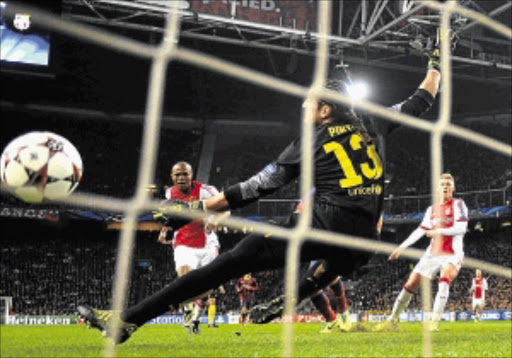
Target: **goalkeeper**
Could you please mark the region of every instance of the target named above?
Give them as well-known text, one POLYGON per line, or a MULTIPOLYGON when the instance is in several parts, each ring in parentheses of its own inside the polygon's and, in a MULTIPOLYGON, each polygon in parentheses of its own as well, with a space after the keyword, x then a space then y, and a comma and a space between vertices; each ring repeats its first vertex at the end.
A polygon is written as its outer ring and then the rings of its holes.
MULTIPOLYGON (((314 144, 314 185, 316 189, 313 202, 312 228, 367 238, 374 237, 376 224, 381 214, 383 199, 384 172, 379 150, 374 138, 350 107, 322 99, 307 98, 302 106, 315 125, 314 144)), ((247 272, 284 268, 287 246, 287 241, 258 233, 254 233, 247 236, 232 249, 219 255, 214 261, 177 279, 159 291, 132 307, 120 312, 121 330, 117 344, 126 341, 137 329, 148 321, 213 288, 231 279, 240 277, 247 272)), ((291 143, 275 160, 254 176, 243 182, 231 186, 217 195, 201 202, 176 203, 177 211, 184 205, 211 211, 219 211, 240 208, 256 201, 261 197, 274 192, 300 175, 301 153, 301 137, 291 143)), ((349 273, 357 266, 367 261, 368 255, 336 245, 316 241, 306 240, 302 246, 300 259, 303 263, 322 258, 329 269, 316 281, 300 282, 299 301, 323 288, 337 276, 349 273)), ((434 57, 430 62, 426 76, 412 96, 394 107, 398 111, 418 117, 431 107, 438 91, 440 74, 434 57)), ((78 306, 79 314, 93 326, 112 336, 108 329, 108 321, 114 316, 111 312, 99 311, 87 306, 78 306)), ((345 94, 348 79, 328 80, 326 88, 345 94)), ((298 221, 298 214, 292 213, 279 224, 286 228, 293 228, 298 221)))

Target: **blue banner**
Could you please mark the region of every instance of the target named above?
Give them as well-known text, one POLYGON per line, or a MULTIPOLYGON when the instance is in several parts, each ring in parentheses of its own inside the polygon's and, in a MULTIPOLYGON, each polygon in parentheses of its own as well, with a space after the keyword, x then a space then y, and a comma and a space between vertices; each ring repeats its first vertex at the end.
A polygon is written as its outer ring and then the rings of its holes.
MULTIPOLYGON (((183 324, 183 314, 165 314, 158 317, 154 318, 146 323, 153 324, 183 324)), ((229 323, 229 319, 227 315, 217 315, 215 322, 218 324, 225 324, 229 323)), ((208 324, 208 315, 202 315, 200 320, 201 324, 208 324)))
MULTIPOLYGON (((482 312, 482 320, 492 320, 497 321, 508 320, 512 320, 512 311, 508 310, 487 310, 482 312)), ((457 321, 468 321, 474 319, 474 311, 460 311, 462 312, 457 312, 456 317, 457 321)))

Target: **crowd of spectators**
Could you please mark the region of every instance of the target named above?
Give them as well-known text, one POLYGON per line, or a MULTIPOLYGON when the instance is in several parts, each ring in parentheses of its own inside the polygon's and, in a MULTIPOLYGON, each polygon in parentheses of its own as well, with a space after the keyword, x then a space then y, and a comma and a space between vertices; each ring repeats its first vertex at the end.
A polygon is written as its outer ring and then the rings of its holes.
MULTIPOLYGON (((386 255, 376 255, 371 261, 367 268, 368 271, 360 276, 355 290, 349 292, 349 298, 354 308, 358 309, 390 312, 397 296, 401 290, 417 261, 408 259, 402 259, 394 261, 388 261, 386 255)), ((510 226, 500 227, 491 221, 483 224, 482 230, 473 230, 466 234, 464 241, 465 256, 478 259, 505 267, 511 267, 512 247, 510 243, 510 226)), ((470 288, 476 270, 463 267, 450 287, 450 297, 445 310, 464 310, 471 309, 471 295, 470 288)), ((483 274, 488 279, 489 287, 486 303, 486 309, 512 309, 512 303, 510 299, 512 293, 511 280, 492 274, 487 274, 483 269, 483 274)), ((398 228, 392 242, 400 244, 414 228, 410 225, 403 225, 398 228)), ((421 294, 414 296, 408 308, 422 310, 422 303, 421 294)), ((414 248, 426 248, 428 241, 424 239, 414 248)), ((437 280, 432 280, 432 296, 437 292, 437 280)))
MULTIPOLYGON (((53 226, 43 225, 23 225, 24 219, 10 220, 10 225, 21 225, 3 240, 0 264, 0 296, 12 296, 14 313, 25 314, 73 314, 77 305, 83 303, 106 309, 110 307, 116 260, 118 231, 106 230, 101 224, 74 223, 58 230, 53 226)), ((388 263, 386 255, 375 255, 365 267, 344 278, 348 285, 347 293, 352 310, 390 311, 396 297, 416 262, 404 258, 388 263)), ((171 247, 163 246, 156 241, 157 232, 138 232, 136 236, 132 271, 130 275, 129 305, 139 301, 158 290, 176 278, 171 247)), ((465 236, 465 255, 506 267, 511 267, 510 227, 502 227, 484 223, 482 231, 473 231, 465 236)), ((494 275, 486 274, 489 284, 486 309, 512 309, 511 296, 511 280, 494 275)), ((452 285, 447 310, 460 310, 469 309, 471 295, 469 290, 475 270, 464 268, 452 285)), ((253 273, 261 289, 254 294, 256 304, 277 296, 283 292, 283 269, 253 273)), ((240 310, 238 296, 235 290, 236 278, 225 284, 226 295, 219 295, 218 308, 220 313, 240 310)), ((383 239, 399 244, 414 227, 410 225, 399 225, 383 239)), ((239 242, 243 232, 219 233, 224 251, 239 242)), ((421 309, 421 295, 416 295, 409 307, 421 309)), ((312 306, 306 303, 300 306, 300 313, 313 312, 312 306)), ((307 265, 303 264, 300 270, 301 274, 305 273, 307 265)), ((418 247, 426 246, 427 241, 423 240, 418 247)))
MULTIPOLYGON (((426 132, 416 130, 406 127, 397 130, 388 137, 386 144, 387 171, 390 181, 386 189, 387 194, 397 196, 430 194, 430 152, 430 135, 426 132)), ((443 166, 445 171, 449 171, 455 177, 457 185, 457 191, 461 192, 505 187, 510 179, 510 165, 509 158, 496 152, 473 143, 456 137, 446 136, 443 140, 443 166), (481 171, 485 166, 485 172, 481 171)), ((511 121, 504 119, 502 120, 482 120, 462 123, 462 126, 481 134, 486 135, 501 142, 510 144, 511 121)))

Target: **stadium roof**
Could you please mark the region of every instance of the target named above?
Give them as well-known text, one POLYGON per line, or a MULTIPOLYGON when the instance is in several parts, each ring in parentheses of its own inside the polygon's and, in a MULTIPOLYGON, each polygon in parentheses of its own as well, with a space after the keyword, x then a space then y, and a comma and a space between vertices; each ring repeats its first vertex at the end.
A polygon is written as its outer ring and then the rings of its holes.
MULTIPOLYGON (((201 51, 304 86, 311 82, 317 36, 311 25, 300 28, 292 24, 275 25, 241 19, 233 17, 189 11, 190 1, 120 0, 63 0, 62 18, 83 23, 150 44, 156 44, 161 40, 168 4, 182 4, 182 20, 179 45, 201 51)), ((333 63, 348 64, 353 76, 367 81, 372 89, 370 99, 386 105, 398 102, 410 95, 425 73, 426 57, 421 53, 435 35, 440 16, 434 11, 415 1, 333 1, 330 52, 333 63)), ((129 115, 144 113, 150 62, 60 35, 60 42, 55 80, 27 81, 27 86, 19 86, 20 79, 6 79, 5 86, 11 90, 2 92, 2 104, 49 106, 53 108, 80 108, 85 111, 129 115)), ((260 121, 285 122, 299 119, 301 99, 281 94, 215 73, 174 61, 169 65, 164 114, 176 117, 235 120, 249 118, 260 121)), ((511 67, 511 41, 459 15, 453 15, 451 26, 459 32, 459 41, 453 55, 454 89, 454 114, 493 111, 510 111, 511 67)), ((506 25, 511 26, 511 1, 463 0, 458 3, 474 11, 485 14, 506 25)), ((255 4, 280 4, 280 0, 262 1, 238 0, 239 7, 255 4)), ((231 4, 224 0, 210 0, 202 3, 231 4)), ((315 9, 317 2, 304 1, 315 9)))

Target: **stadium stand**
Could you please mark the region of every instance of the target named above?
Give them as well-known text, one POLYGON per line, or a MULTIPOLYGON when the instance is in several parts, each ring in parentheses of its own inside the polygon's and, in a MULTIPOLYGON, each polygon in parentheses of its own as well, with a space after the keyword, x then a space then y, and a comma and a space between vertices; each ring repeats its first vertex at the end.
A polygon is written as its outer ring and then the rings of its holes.
MULTIPOLYGON (((83 301, 92 302, 96 307, 109 308, 117 249, 117 232, 105 229, 104 224, 87 221, 75 221, 69 226, 64 223, 43 224, 33 220, 27 225, 28 219, 2 219, 2 224, 12 228, 3 240, 0 264, 0 296, 13 296, 15 312, 21 314, 73 314, 75 307, 83 301), (54 225, 61 226, 57 232, 54 225), (44 236, 52 239, 40 240, 44 236)), ((390 262, 383 255, 376 255, 365 268, 345 278, 349 302, 353 311, 385 311, 390 309, 395 298, 415 262, 406 259, 390 262)), ((171 247, 164 247, 156 242, 157 233, 139 232, 137 236, 131 278, 129 305, 157 290, 176 278, 171 247)), ((470 222, 471 231, 465 238, 466 251, 469 256, 505 266, 511 267, 510 226, 502 226, 503 220, 493 219, 478 223, 470 222)), ((255 296, 255 303, 263 302, 283 293, 283 270, 254 273, 260 289, 255 296)), ((488 274, 489 288, 487 309, 510 309, 511 280, 488 274)), ((474 272, 463 268, 453 287, 447 310, 468 310, 470 303, 469 289, 474 272)), ((219 296, 218 312, 238 311, 240 307, 234 286, 237 282, 233 280, 225 284, 226 294, 219 296)), ((399 243, 414 226, 404 224, 387 228, 382 240, 399 243)), ((243 233, 220 233, 221 242, 224 250, 235 245, 243 233)), ((411 309, 421 309, 421 298, 418 294, 411 303, 411 309)), ((298 307, 301 313, 311 313, 313 309, 308 303, 298 307)), ((305 272, 307 265, 301 265, 301 273, 305 272)))

